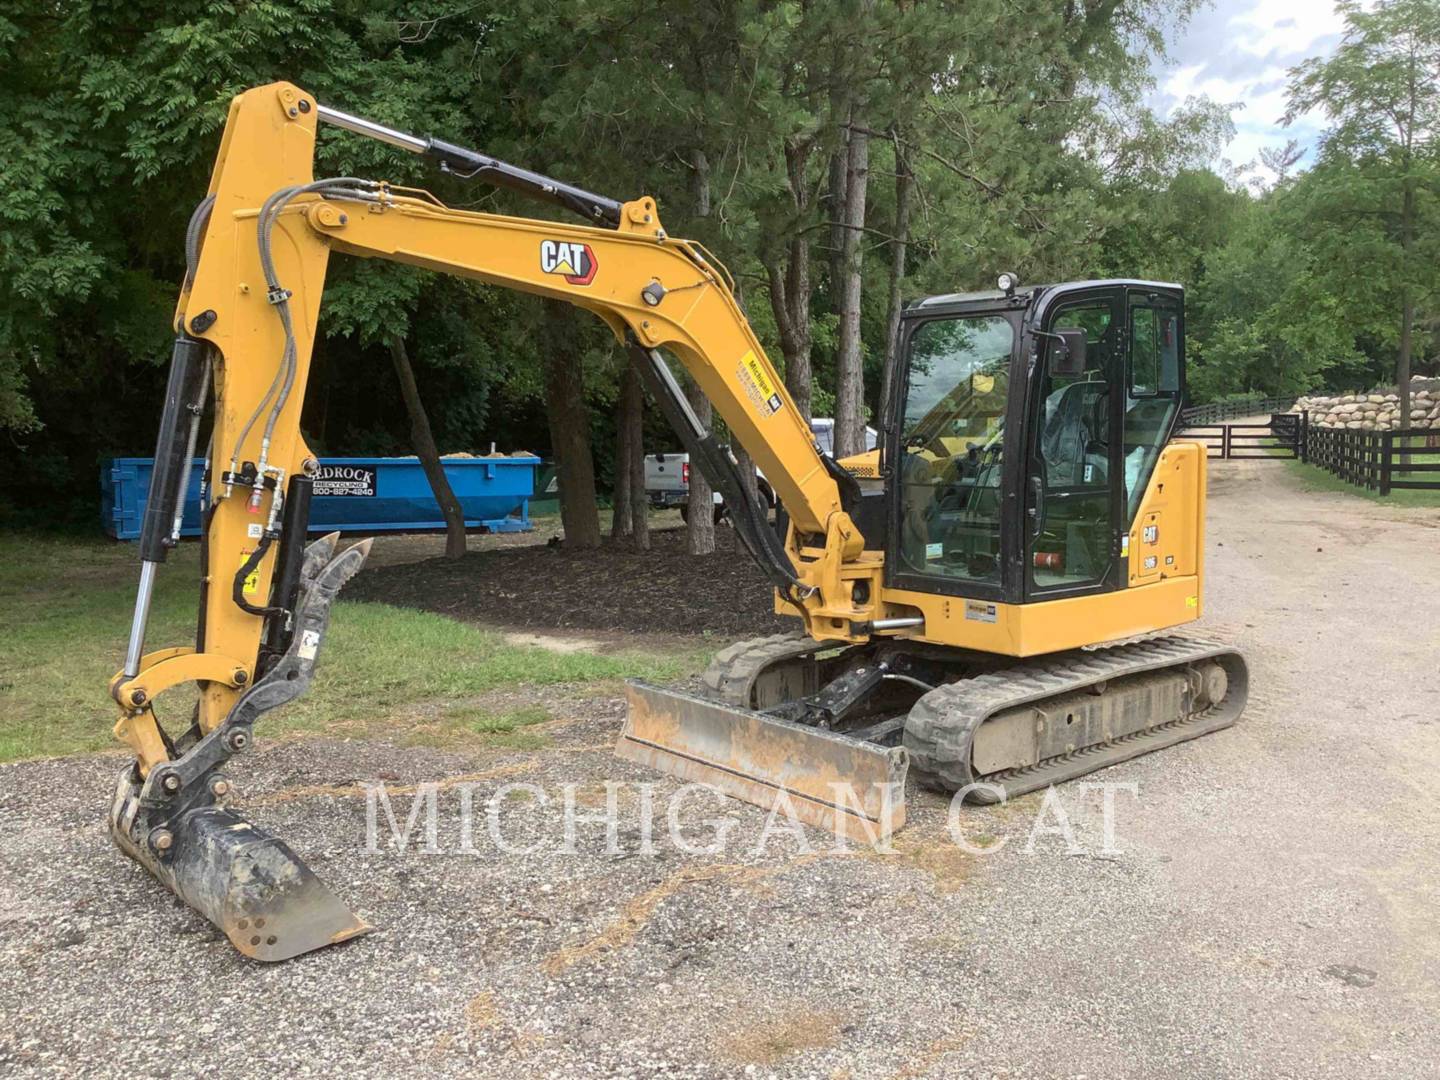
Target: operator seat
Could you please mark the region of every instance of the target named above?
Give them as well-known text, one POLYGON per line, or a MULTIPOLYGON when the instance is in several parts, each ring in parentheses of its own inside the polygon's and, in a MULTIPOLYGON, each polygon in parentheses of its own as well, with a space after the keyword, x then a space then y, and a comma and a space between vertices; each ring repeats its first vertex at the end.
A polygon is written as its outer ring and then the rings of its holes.
POLYGON ((1107 443, 1108 433, 1108 383, 1101 381, 1079 381, 1053 392, 1047 399, 1041 437, 1041 452, 1045 461, 1047 485, 1054 488, 1077 486, 1103 485, 1107 481, 1108 463, 1107 443))

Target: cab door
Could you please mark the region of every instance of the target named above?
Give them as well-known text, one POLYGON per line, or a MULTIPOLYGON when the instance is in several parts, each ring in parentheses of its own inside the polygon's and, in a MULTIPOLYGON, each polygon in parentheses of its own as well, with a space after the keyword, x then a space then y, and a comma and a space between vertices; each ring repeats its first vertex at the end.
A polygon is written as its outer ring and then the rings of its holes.
POLYGON ((1026 600, 1056 599, 1117 589, 1124 582, 1121 543, 1125 488, 1122 439, 1126 300, 1123 286, 1080 286, 1060 289, 1044 298, 1031 327, 1034 360, 1028 379, 1026 422, 1026 465, 1023 573, 1026 600), (1064 373, 1063 351, 1054 335, 1059 329, 1079 327, 1087 332, 1083 371, 1064 373))

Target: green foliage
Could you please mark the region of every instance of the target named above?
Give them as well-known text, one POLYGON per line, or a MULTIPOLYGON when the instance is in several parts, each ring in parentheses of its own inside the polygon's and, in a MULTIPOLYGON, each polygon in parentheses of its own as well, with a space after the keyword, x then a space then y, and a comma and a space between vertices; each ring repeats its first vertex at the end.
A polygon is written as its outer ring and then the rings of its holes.
POLYGON ((1209 400, 1240 391, 1268 395, 1299 394, 1323 384, 1328 376, 1343 375, 1361 363, 1355 344, 1358 322, 1355 309, 1322 287, 1323 268, 1301 237, 1297 215, 1303 214, 1301 198, 1294 192, 1279 192, 1244 213, 1224 245, 1212 251, 1205 263, 1204 286, 1192 305, 1190 326, 1200 355, 1192 357, 1189 380, 1197 400, 1209 400))
MULTIPOLYGON (((1325 107, 1336 120, 1316 166, 1255 197, 1205 168, 1230 133, 1227 109, 1193 100, 1164 120, 1143 107, 1151 62, 1197 0, 920 0, 902 5, 862 0, 517 1, 503 5, 443 5, 401 17, 375 0, 73 2, 48 6, 0 0, 0 184, 0 517, 94 526, 94 475, 103 456, 151 452, 186 220, 208 177, 230 97, 247 86, 288 77, 328 102, 406 130, 442 136, 620 197, 655 194, 669 232, 701 240, 733 270, 745 308, 775 362, 782 358, 768 283, 798 246, 809 253, 815 412, 832 411, 838 331, 832 303, 829 161, 848 136, 844 104, 856 101, 871 144, 861 321, 869 399, 874 400, 886 342, 899 161, 913 174, 903 296, 985 286, 1004 268, 1030 281, 1121 275, 1181 280, 1191 290, 1190 351, 1196 396, 1367 378, 1387 367, 1398 337, 1396 290, 1409 288, 1423 326, 1431 324, 1435 265, 1433 116, 1422 108, 1405 155, 1384 126, 1403 44, 1432 42, 1434 0, 1392 0, 1371 13, 1348 5, 1353 38, 1328 66, 1309 65, 1296 74, 1295 108, 1325 107), (1413 244, 1397 259, 1396 187, 1414 194, 1413 244)), ((548 448, 536 301, 513 293, 376 261, 333 260, 303 420, 308 440, 324 453, 408 452, 408 422, 395 404, 387 340, 405 338, 441 449, 548 448)), ((555 212, 427 169, 423 161, 371 140, 326 128, 318 145, 317 175, 360 174, 429 187, 451 205, 540 216, 555 212)), ((572 361, 583 365, 601 481, 609 476, 618 365, 612 337, 597 320, 586 320, 572 361)), ((674 446, 658 423, 646 433, 654 446, 674 446)))

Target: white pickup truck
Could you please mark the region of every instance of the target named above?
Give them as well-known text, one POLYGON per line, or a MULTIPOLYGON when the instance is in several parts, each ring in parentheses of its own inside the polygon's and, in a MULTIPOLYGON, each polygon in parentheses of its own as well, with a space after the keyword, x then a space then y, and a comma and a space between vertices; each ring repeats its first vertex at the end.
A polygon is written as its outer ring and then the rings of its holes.
MULTIPOLYGON (((679 507, 683 517, 688 515, 689 485, 689 455, 682 452, 649 454, 645 458, 645 485, 647 497, 652 507, 659 508, 679 507)), ((830 418, 813 418, 811 424, 818 448, 827 455, 833 455, 834 420, 830 418)), ((757 469, 757 482, 760 495, 773 510, 775 504, 775 496, 763 473, 757 469)), ((865 434, 866 450, 873 450, 877 444, 878 433, 867 425, 865 434)), ((723 516, 724 508, 723 499, 716 491, 713 495, 715 517, 717 521, 723 516)))

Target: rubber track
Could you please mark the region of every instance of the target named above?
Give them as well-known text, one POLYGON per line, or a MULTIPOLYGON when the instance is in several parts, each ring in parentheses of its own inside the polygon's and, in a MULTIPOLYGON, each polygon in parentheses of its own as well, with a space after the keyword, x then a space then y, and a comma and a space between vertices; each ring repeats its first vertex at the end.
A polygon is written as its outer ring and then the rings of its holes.
MULTIPOLYGON (((1165 637, 1135 643, 1049 657, 941 686, 923 695, 912 708, 905 723, 904 745, 912 756, 912 774, 923 783, 953 792, 976 782, 992 783, 1003 789, 1007 798, 1075 777, 1233 724, 1244 707, 1249 681, 1243 658, 1227 646, 1191 638, 1165 637), (1231 682, 1224 700, 1200 713, 1023 768, 985 776, 975 776, 970 767, 973 734, 986 719, 1000 712, 1130 675, 1176 667, 1211 658, 1221 661, 1231 682)), ((991 792, 972 792, 974 801, 998 801, 991 792)))
POLYGON ((751 708, 751 692, 755 682, 765 669, 778 662, 803 656, 829 646, 815 640, 803 631, 793 631, 734 643, 716 654, 702 677, 706 690, 706 696, 730 705, 747 709, 751 708))

